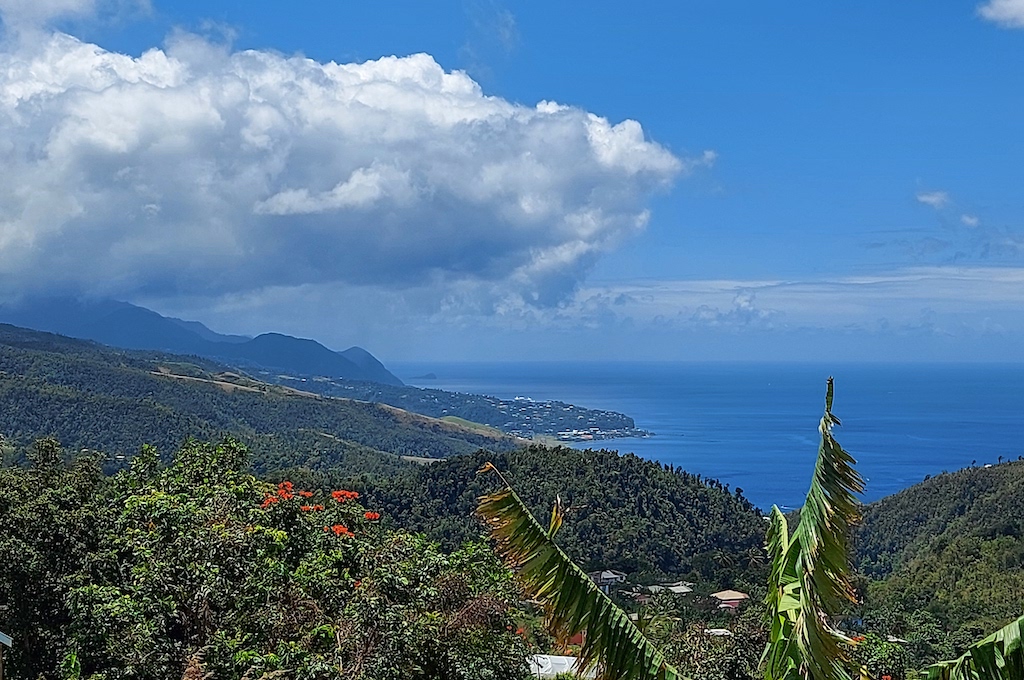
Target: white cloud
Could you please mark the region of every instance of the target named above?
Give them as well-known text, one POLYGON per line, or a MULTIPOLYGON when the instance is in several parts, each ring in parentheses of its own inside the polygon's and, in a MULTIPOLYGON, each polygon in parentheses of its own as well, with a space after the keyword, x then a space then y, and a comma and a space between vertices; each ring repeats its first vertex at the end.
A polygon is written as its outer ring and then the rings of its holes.
POLYGON ((930 192, 920 192, 916 194, 916 200, 921 203, 936 209, 940 209, 949 204, 950 198, 947 192, 943 191, 932 191, 930 192))
POLYGON ((981 223, 980 218, 974 215, 966 214, 962 214, 960 218, 962 225, 973 228, 979 227, 981 223))
POLYGON ((1005 28, 1024 28, 1024 0, 990 0, 977 8, 980 16, 1005 28))
MULTIPOLYGON (((507 296, 533 304, 555 304, 570 294, 594 259, 646 224, 648 198, 693 168, 714 163, 714 151, 686 160, 647 139, 639 123, 627 120, 616 124, 581 109, 543 102, 532 108, 487 95, 465 72, 447 72, 426 54, 354 64, 323 63, 261 51, 234 52, 191 35, 172 35, 167 46, 131 58, 59 33, 0 52, 0 152, 6 169, 0 177, 0 296, 39 289, 118 296, 195 294, 212 296, 308 285, 369 285, 386 289, 464 284, 465 296, 477 289, 492 308, 507 296)), ((86 0, 66 0, 70 7, 87 8, 86 0)))

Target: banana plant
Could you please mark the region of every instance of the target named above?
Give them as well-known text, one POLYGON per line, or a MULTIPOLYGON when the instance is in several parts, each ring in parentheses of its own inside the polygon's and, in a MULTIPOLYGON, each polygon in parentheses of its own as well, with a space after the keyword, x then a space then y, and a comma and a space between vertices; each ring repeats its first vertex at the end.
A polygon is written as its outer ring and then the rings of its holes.
POLYGON ((824 413, 819 425, 821 439, 811 485, 796 528, 790 536, 787 521, 777 506, 773 506, 769 520, 767 547, 771 562, 767 601, 772 618, 769 642, 762 658, 766 680, 850 680, 848 651, 851 641, 830 624, 830 618, 847 602, 854 602, 856 598, 850 579, 849 550, 850 529, 859 517, 859 503, 854 494, 864 490, 863 480, 853 467, 856 460, 835 441, 831 430, 841 422, 832 412, 833 378, 828 378, 824 413))
POLYGON ((1024 615, 991 635, 973 645, 959 658, 934 664, 926 669, 927 680, 1018 680, 1024 677, 1024 615))

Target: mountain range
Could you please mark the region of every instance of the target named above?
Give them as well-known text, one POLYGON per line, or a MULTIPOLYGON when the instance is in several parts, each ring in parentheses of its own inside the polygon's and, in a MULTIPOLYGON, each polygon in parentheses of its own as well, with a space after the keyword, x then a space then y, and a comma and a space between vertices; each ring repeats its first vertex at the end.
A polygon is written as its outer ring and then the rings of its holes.
POLYGON ((266 333, 253 337, 216 333, 201 323, 162 316, 156 312, 130 303, 110 300, 87 301, 71 298, 44 298, 24 301, 16 305, 0 306, 0 322, 97 342, 124 349, 155 350, 198 356, 249 368, 253 367, 282 372, 370 382, 399 386, 404 384, 369 352, 359 347, 352 347, 340 352, 331 350, 318 342, 277 333, 266 333))

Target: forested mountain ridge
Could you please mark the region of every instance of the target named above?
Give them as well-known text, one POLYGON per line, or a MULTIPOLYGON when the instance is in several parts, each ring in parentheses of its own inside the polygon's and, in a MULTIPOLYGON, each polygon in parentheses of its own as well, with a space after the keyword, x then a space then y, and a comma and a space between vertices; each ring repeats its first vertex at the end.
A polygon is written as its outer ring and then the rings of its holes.
POLYGON ((165 453, 176 449, 188 436, 212 441, 229 434, 251 446, 255 470, 281 470, 295 465, 352 472, 393 470, 403 466, 397 456, 442 457, 485 449, 514 448, 514 440, 375 404, 323 397, 256 381, 208 360, 151 352, 120 350, 55 335, 0 324, 0 433, 23 444, 46 434, 57 437, 69 450, 94 449, 112 456, 130 456, 143 444, 153 444, 165 453))
POLYGON ((90 340, 125 349, 154 350, 200 356, 233 364, 307 375, 317 375, 401 386, 403 382, 385 368, 373 355, 358 346, 336 353, 316 341, 275 333, 266 333, 253 338, 215 333, 200 323, 165 317, 151 310, 124 302, 109 301, 87 302, 73 299, 50 298, 42 300, 27 301, 16 307, 0 307, 0 321, 34 329, 90 340))
POLYGON ((89 302, 68 298, 47 298, 27 301, 15 306, 0 306, 0 322, 92 341, 119 348, 168 352, 200 357, 236 368, 262 380, 328 396, 383 403, 434 418, 455 417, 495 427, 509 435, 530 438, 537 434, 549 436, 568 430, 563 439, 580 438, 605 439, 626 436, 643 436, 650 434, 635 427, 633 419, 621 413, 586 408, 562 402, 500 399, 493 397, 406 386, 367 350, 356 346, 336 353, 317 341, 268 332, 254 337, 218 334, 198 322, 166 317, 140 306, 110 300, 89 302))

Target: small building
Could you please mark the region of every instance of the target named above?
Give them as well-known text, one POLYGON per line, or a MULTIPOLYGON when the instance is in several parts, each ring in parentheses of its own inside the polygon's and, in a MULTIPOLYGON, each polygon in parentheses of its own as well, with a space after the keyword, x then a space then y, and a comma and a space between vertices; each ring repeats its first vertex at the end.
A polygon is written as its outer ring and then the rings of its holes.
POLYGON ((749 599, 749 595, 735 590, 724 590, 712 594, 711 597, 719 601, 718 608, 723 609, 737 609, 743 601, 749 599))
POLYGON ((674 594, 685 594, 693 592, 694 583, 682 581, 677 581, 677 582, 657 584, 648 586, 647 588, 651 593, 670 592, 674 594))
POLYGON ((625 583, 627 576, 625 573, 613 570, 602 570, 588 573, 588 575, 594 583, 600 587, 602 591, 608 594, 611 586, 625 583))

